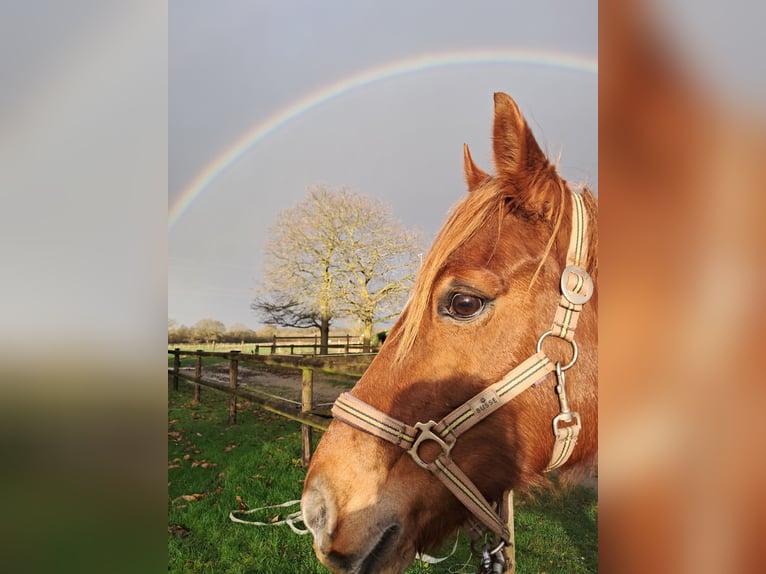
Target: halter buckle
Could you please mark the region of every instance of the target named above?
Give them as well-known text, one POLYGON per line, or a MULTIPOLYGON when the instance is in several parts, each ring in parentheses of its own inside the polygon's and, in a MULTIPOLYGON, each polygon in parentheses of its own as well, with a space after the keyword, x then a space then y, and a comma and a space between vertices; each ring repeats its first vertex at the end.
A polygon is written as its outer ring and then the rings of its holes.
POLYGON ((432 420, 425 423, 419 422, 415 423, 414 427, 420 431, 411 448, 407 451, 418 465, 425 469, 429 469, 431 463, 426 463, 419 455, 418 450, 422 442, 430 440, 436 442, 442 450, 443 454, 448 456, 455 443, 454 439, 448 443, 437 434, 432 431, 432 428, 438 424, 432 420))
POLYGON ((562 273, 560 285, 562 293, 567 300, 572 304, 581 305, 589 301, 594 291, 592 278, 583 268, 577 265, 568 265, 562 273), (568 284, 570 275, 574 275, 578 279, 574 288, 569 288, 568 284))
POLYGON ((579 412, 571 412, 563 413, 563 412, 556 416, 553 420, 553 431, 555 436, 558 436, 559 427, 560 423, 569 423, 575 421, 575 426, 581 427, 581 420, 579 412))
MULTIPOLYGON (((483 545, 481 552, 481 562, 477 574, 503 574, 506 570, 506 558, 503 552, 506 544, 503 540, 494 549, 488 544, 483 545)), ((471 547, 474 552, 476 551, 472 543, 471 547)))

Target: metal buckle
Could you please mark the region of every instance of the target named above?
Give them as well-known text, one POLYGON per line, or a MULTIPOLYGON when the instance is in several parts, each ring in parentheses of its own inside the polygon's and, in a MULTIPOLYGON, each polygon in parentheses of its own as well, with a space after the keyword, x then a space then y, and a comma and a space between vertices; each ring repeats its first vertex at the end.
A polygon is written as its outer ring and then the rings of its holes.
POLYGON ((569 265, 563 270, 561 278, 561 291, 565 298, 572 303, 581 305, 589 301, 593 293, 593 281, 587 271, 576 265, 569 265), (567 287, 568 279, 570 274, 574 275, 583 283, 579 293, 578 293, 567 287))
MULTIPOLYGON (((506 560, 502 551, 506 545, 503 540, 496 548, 492 549, 489 544, 485 544, 481 551, 481 562, 477 574, 501 574, 506 572, 506 560)), ((473 544, 470 546, 473 548, 473 544)))
POLYGON ((559 397, 560 405, 560 412, 553 420, 553 431, 555 436, 558 437, 559 424, 562 422, 569 423, 575 420, 576 426, 581 427, 581 419, 579 413, 570 410, 566 391, 564 369, 559 362, 556 367, 556 374, 558 383, 556 387, 556 391, 559 397))
POLYGON ((568 423, 574 420, 576 424, 574 426, 582 427, 581 420, 579 412, 563 412, 553 418, 553 427, 554 435, 558 437, 559 424, 560 422, 568 423))
MULTIPOLYGON (((569 369, 574 365, 577 360, 579 352, 577 344, 574 340, 568 340, 557 336, 559 335, 554 335, 559 338, 570 343, 572 347, 573 351, 573 356, 570 362, 563 366, 559 367, 560 371, 565 371, 569 369)), ((542 345, 543 340, 548 336, 553 335, 553 331, 549 330, 542 334, 539 339, 537 345, 536 349, 538 353, 541 351, 542 345)))
POLYGON ((420 456, 418 452, 419 446, 425 441, 431 440, 437 443, 440 447, 445 455, 449 455, 455 443, 454 439, 449 443, 444 440, 438 435, 431 430, 437 423, 430 419, 427 423, 418 422, 413 426, 420 431, 411 448, 407 451, 418 465, 425 469, 429 469, 431 463, 426 463, 420 456))

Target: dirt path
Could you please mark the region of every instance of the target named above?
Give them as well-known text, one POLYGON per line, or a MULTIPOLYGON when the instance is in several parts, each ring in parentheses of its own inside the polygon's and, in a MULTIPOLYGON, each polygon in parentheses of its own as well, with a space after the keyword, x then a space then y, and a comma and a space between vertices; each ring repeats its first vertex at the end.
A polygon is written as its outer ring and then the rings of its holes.
MULTIPOLYGON (((301 373, 297 372, 277 370, 248 368, 240 365, 238 371, 238 384, 245 389, 250 389, 262 392, 277 398, 285 399, 298 410, 301 397, 301 373)), ((351 388, 353 382, 349 381, 346 388, 337 383, 328 382, 329 377, 315 373, 313 394, 315 411, 329 413, 329 409, 340 393, 351 388)), ((224 385, 228 385, 229 379, 228 365, 215 365, 204 368, 203 378, 224 385)), ((193 374, 194 368, 182 368, 181 371, 193 374)))

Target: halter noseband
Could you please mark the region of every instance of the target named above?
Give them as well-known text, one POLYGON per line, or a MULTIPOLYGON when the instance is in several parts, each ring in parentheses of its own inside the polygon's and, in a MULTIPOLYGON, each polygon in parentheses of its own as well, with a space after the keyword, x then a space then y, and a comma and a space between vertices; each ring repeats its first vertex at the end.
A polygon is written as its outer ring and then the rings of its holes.
POLYGON ((579 193, 572 193, 573 219, 566 266, 562 274, 560 283, 561 295, 551 328, 539 338, 535 353, 504 376, 497 382, 477 394, 439 421, 416 422, 414 427, 393 418, 346 392, 339 396, 332 409, 333 416, 342 422, 404 448, 419 466, 432 472, 464 505, 484 525, 504 541, 495 552, 510 540, 510 531, 504 520, 451 458, 451 451, 459 436, 494 412, 551 372, 556 372, 560 411, 552 423, 555 440, 552 457, 545 471, 560 467, 568 460, 575 446, 581 427, 580 413, 570 411, 566 393, 564 372, 574 366, 578 356, 578 348, 573 338, 582 306, 590 300, 594 289, 592 280, 583 266, 586 254, 585 243, 588 221, 582 197, 579 193), (554 363, 542 350, 542 342, 548 335, 567 340, 573 347, 573 356, 569 364, 554 363), (421 444, 432 440, 441 450, 439 456, 429 462, 423 460, 418 453, 421 444), (565 427, 561 423, 573 423, 565 427))

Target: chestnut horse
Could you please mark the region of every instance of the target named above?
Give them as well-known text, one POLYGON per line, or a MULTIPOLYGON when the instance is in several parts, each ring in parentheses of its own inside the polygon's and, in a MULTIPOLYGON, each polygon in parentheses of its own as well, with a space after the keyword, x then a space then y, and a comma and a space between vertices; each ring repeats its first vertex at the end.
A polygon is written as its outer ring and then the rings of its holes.
POLYGON ((509 535, 502 513, 504 493, 544 481, 545 472, 560 465, 563 472, 593 462, 597 448, 597 203, 589 190, 573 191, 543 154, 513 99, 499 92, 495 97, 493 146, 496 175, 492 177, 475 166, 466 145, 463 164, 469 194, 455 207, 423 263, 410 300, 379 353, 352 391, 341 396, 333 407, 334 419, 318 446, 309 469, 302 499, 303 518, 313 535, 317 558, 334 573, 403 573, 419 551, 431 549, 459 527, 468 525, 469 532, 490 531, 501 549, 509 535))

